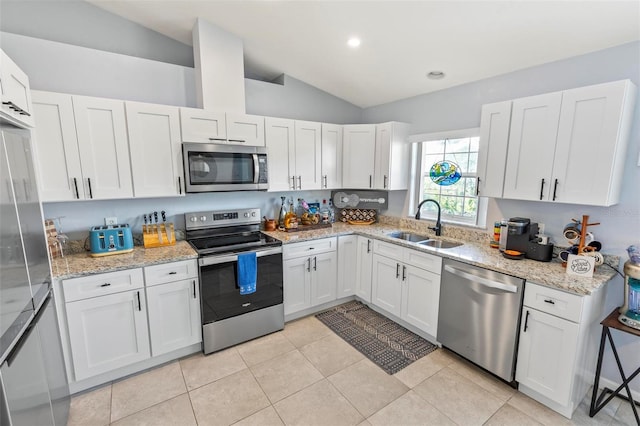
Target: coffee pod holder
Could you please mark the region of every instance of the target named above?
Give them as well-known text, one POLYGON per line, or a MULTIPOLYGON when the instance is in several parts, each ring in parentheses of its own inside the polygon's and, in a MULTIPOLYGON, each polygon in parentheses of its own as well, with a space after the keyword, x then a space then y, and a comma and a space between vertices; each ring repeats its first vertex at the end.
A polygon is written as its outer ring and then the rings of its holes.
POLYGON ((176 241, 176 236, 173 222, 165 222, 156 224, 143 225, 143 243, 145 248, 152 248, 175 245, 176 241))
MULTIPOLYGON (((592 277, 597 265, 595 256, 591 256, 585 248, 585 242, 588 227, 600 225, 600 222, 589 223, 589 216, 583 214, 581 224, 581 232, 579 241, 577 254, 570 254, 567 256, 566 269, 566 273, 569 275, 588 277, 592 277)), ((574 222, 579 223, 579 222, 572 218, 574 222)))

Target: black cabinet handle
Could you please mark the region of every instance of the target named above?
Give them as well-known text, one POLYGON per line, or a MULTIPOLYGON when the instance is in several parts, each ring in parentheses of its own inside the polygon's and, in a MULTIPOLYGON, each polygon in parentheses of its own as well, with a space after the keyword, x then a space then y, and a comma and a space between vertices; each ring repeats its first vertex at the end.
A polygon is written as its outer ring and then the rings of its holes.
POLYGON ((91 199, 93 199, 92 192, 92 188, 90 178, 87 178, 88 182, 89 194, 91 199))
POLYGON ((403 265, 402 270, 402 281, 405 281, 406 279, 406 267, 407 266, 403 265))
POLYGON ((543 192, 545 181, 544 177, 541 182, 540 196, 539 199, 542 200, 543 198, 543 192))
POLYGON ((400 267, 400 264, 399 263, 395 264, 397 265, 396 270, 396 277, 397 279, 400 275, 399 271, 400 267))
POLYGON ((368 239, 367 242, 367 253, 370 253, 371 251, 371 240, 368 239))
POLYGON ((550 299, 545 299, 544 302, 547 303, 554 305, 555 303, 556 302, 550 299))
POLYGON ((196 291, 196 281, 194 280, 192 280, 193 290, 193 298, 195 299, 197 298, 196 291))
POLYGON ((138 290, 136 293, 137 297, 138 309, 139 311, 143 310, 141 308, 141 298, 140 293, 138 290))
POLYGON ((555 179, 554 186, 553 196, 552 200, 555 201, 556 199, 556 195, 558 183, 558 179, 555 179))
POLYGON ((387 182, 388 178, 387 175, 384 175, 383 188, 384 189, 388 188, 387 187, 387 182))
POLYGON ((175 275, 178 273, 176 271, 172 271, 167 274, 171 275, 175 275))
POLYGON ((78 187, 77 182, 77 178, 74 177, 73 179, 75 190, 77 200, 78 199, 80 198, 79 195, 78 187))
POLYGON ((527 310, 525 320, 524 329, 523 327, 523 332, 526 332, 528 327, 528 321, 530 312, 531 311, 527 310))
POLYGON ((369 176, 369 182, 370 180, 369 184, 369 188, 372 188, 372 175, 369 176))
POLYGON ((311 258, 308 258, 307 261, 307 272, 310 272, 311 268, 311 258))
POLYGON ((207 138, 211 141, 226 141, 226 139, 222 138, 215 138, 209 137, 211 138, 207 138))
POLYGON ((317 258, 318 257, 314 256, 314 265, 313 267, 314 271, 317 271, 317 258))
POLYGON ((476 196, 479 196, 479 189, 480 179, 479 177, 475 178, 477 179, 476 186, 476 196))
POLYGON ((178 183, 179 195, 183 194, 182 193, 181 177, 179 175, 178 178, 178 183))
POLYGON ((111 283, 104 283, 99 286, 101 287, 106 287, 111 286, 111 283))

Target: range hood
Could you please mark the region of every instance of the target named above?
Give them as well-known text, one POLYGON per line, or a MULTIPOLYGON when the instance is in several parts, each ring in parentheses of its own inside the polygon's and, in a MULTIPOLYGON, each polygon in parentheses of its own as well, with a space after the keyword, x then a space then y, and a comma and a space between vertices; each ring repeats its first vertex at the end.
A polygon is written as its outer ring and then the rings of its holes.
POLYGON ((211 110, 240 113, 246 113, 245 99, 243 43, 240 38, 202 19, 198 18, 192 30, 196 84, 197 103, 200 108, 211 110))

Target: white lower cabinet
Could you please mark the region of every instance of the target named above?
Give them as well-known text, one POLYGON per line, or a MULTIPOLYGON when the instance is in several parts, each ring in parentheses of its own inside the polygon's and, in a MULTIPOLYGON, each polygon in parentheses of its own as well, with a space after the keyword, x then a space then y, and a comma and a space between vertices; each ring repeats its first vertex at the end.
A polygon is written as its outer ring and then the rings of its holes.
POLYGON ((519 384, 520 391, 565 416, 571 418, 573 412, 584 398, 593 382, 598 346, 598 340, 600 331, 599 322, 603 315, 604 293, 601 289, 589 296, 583 296, 567 293, 527 281, 525 287, 516 370, 516 380, 519 384))
POLYGON ((357 236, 357 254, 356 261, 355 294, 361 299, 367 302, 371 302, 372 274, 373 250, 373 239, 361 236, 357 236))
POLYGON ((201 341, 200 302, 198 280, 194 278, 164 284, 147 287, 148 310, 152 355, 156 356, 197 343, 201 341))
MULTIPOLYGON (((111 285, 111 279, 118 279, 118 275, 104 274, 106 278, 96 285, 96 297, 91 297, 90 293, 86 294, 87 298, 66 303, 66 311, 75 381, 81 380, 144 360, 150 357, 149 332, 141 269, 123 272, 134 276, 136 289, 109 294, 108 289, 111 285), (100 291, 108 294, 99 295, 100 291)), ((63 281, 63 286, 78 284, 90 285, 88 278, 95 279, 101 276, 92 276, 63 281)))
POLYGON ((439 304, 441 258, 423 252, 386 243, 375 240, 374 247, 372 277, 371 303, 436 338, 439 304), (395 257, 389 257, 378 254, 395 252, 395 257))
POLYGON ((283 281, 284 287, 284 312, 286 316, 312 307, 336 300, 337 286, 337 237, 286 245, 283 249, 284 267, 283 281))
POLYGON ((338 236, 338 275, 337 298, 352 296, 356 293, 357 262, 358 236, 354 235, 338 236))

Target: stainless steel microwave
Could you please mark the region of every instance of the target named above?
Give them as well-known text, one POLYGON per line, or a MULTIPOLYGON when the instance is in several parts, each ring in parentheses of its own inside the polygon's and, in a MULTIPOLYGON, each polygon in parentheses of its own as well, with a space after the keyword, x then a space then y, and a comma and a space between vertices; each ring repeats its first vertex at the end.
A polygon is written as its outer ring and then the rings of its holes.
POLYGON ((186 193, 252 190, 268 190, 267 151, 265 147, 242 146, 207 143, 182 143, 186 189, 186 193))

